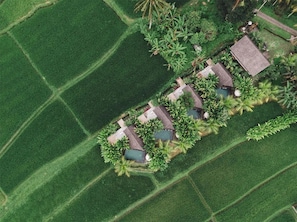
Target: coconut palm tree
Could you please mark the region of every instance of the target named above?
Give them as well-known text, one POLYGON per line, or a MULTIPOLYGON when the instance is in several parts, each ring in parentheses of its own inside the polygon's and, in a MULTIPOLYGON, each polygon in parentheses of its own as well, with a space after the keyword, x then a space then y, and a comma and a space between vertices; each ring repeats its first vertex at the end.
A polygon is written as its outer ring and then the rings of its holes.
POLYGON ((131 164, 131 161, 125 159, 123 155, 122 158, 118 161, 116 162, 115 167, 115 172, 119 175, 117 176, 121 176, 125 174, 126 176, 130 177, 129 168, 131 164))
POLYGON ((179 149, 181 152, 186 153, 188 149, 190 149, 192 147, 191 144, 188 143, 183 141, 173 141, 173 143, 177 149, 179 149))
POLYGON ((239 112, 241 116, 243 114, 243 110, 244 111, 252 112, 254 107, 253 104, 253 103, 252 99, 248 98, 244 99, 240 98, 235 99, 237 100, 237 104, 235 108, 235 110, 239 112))
POLYGON ((171 7, 170 6, 169 3, 166 2, 166 0, 140 0, 135 6, 135 10, 136 12, 141 11, 143 17, 148 16, 149 24, 149 28, 150 30, 153 22, 153 12, 156 12, 158 16, 159 17, 160 17, 160 13, 167 8, 171 7))
POLYGON ((279 91, 279 95, 278 98, 279 98, 278 102, 282 105, 289 109, 297 109, 297 91, 295 91, 293 84, 288 81, 287 80, 287 85, 283 87, 281 87, 279 91))
POLYGON ((228 111, 229 116, 230 115, 233 115, 234 114, 234 110, 237 104, 237 100, 231 96, 230 95, 225 98, 222 98, 220 101, 223 105, 228 111))

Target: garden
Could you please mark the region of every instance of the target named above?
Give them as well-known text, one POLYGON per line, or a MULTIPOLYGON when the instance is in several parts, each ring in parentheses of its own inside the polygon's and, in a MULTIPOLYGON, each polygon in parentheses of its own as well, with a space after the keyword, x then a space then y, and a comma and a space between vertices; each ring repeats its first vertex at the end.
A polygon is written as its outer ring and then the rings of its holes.
MULTIPOLYGON (((25 218, 29 221, 133 221, 149 219, 167 221, 193 220, 198 221, 230 221, 234 220, 249 221, 253 218, 276 221, 295 217, 290 207, 296 202, 296 187, 294 181, 296 170, 295 138, 296 132, 295 116, 296 101, 295 56, 293 47, 274 36, 279 45, 268 45, 269 33, 262 34, 261 25, 259 35, 249 34, 252 40, 261 50, 265 44, 276 52, 282 48, 281 56, 273 60, 273 65, 253 79, 246 73, 230 55, 229 47, 243 36, 236 28, 244 22, 233 23, 218 16, 217 9, 222 2, 218 0, 208 2, 171 0, 170 14, 160 14, 160 18, 167 21, 165 30, 160 30, 161 26, 158 16, 154 14, 151 30, 146 16, 142 19, 142 11, 133 12, 138 1, 118 0, 90 1, 86 3, 80 0, 70 3, 65 0, 31 0, 25 1, 5 0, 0 2, 0 47, 2 51, 0 62, 1 93, 0 124, 0 221, 19 221, 25 218), (120 128, 114 123, 122 117, 126 124, 134 124, 144 140, 153 161, 147 173, 147 166, 122 159, 124 148, 129 149, 129 141, 125 138, 115 145, 116 149, 109 157, 124 164, 105 164, 106 159, 101 157, 102 146, 98 146, 98 135, 105 131, 105 138, 120 128), (220 97, 215 94, 219 81, 215 75, 205 78, 197 78, 196 73, 206 68, 207 58, 212 58, 215 63, 221 62, 232 74, 234 86, 241 91, 241 97, 220 97), (144 124, 138 122, 138 116, 149 110, 148 100, 156 107, 162 105, 170 115, 179 139, 174 142, 156 141, 152 135, 159 130, 164 130, 163 122, 157 119, 144 124), (203 98, 203 110, 211 116, 207 119, 197 121, 187 114, 195 103, 190 93, 186 93, 173 102, 166 97, 180 87, 175 81, 177 77, 181 79, 203 98), (119 176, 115 172, 131 176, 119 176), (187 18, 193 18, 190 25, 187 18)), ((226 13, 231 13, 225 4, 226 13)), ((241 10, 241 4, 234 11, 241 10)))

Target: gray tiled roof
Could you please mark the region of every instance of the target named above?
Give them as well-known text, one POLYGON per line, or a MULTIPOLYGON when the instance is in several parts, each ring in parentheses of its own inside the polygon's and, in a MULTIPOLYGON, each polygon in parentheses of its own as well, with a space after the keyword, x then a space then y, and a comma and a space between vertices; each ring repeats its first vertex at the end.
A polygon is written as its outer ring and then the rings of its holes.
POLYGON ((231 75, 227 69, 220 63, 218 63, 212 67, 213 72, 219 77, 219 87, 226 86, 233 87, 233 80, 231 75))
POLYGON ((234 44, 231 48, 231 52, 236 59, 241 65, 250 75, 254 76, 266 68, 270 65, 269 61, 268 61, 256 46, 250 39, 246 34, 244 37, 234 44))

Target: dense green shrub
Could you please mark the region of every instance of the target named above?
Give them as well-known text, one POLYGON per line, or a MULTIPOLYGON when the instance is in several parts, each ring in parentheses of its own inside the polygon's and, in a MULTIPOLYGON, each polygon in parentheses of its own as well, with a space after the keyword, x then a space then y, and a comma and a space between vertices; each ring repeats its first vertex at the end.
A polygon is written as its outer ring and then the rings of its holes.
POLYGON ((278 118, 272 119, 270 120, 265 123, 249 129, 247 132, 247 139, 250 140, 260 140, 264 138, 274 134, 291 126, 289 125, 297 122, 297 112, 295 111, 293 112, 289 112, 277 117, 278 118))

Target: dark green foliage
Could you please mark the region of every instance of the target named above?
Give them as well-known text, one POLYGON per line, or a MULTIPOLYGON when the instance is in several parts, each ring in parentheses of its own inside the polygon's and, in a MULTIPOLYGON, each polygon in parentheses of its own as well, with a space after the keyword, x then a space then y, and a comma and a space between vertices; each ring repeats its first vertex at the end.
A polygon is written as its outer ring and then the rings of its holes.
POLYGON ((269 136, 275 134, 280 131, 290 127, 290 125, 297 122, 297 113, 296 111, 294 112, 288 112, 274 119, 272 119, 268 121, 263 124, 258 124, 258 126, 252 128, 247 131, 247 139, 250 140, 257 140, 257 141, 269 136))
POLYGON ((0 58, 0 107, 0 147, 4 144, 30 115, 50 96, 50 91, 43 82, 21 51, 18 47, 8 35, 4 35, 0 37, 0 47, 1 51, 0 58))
POLYGON ((278 102, 282 105, 286 107, 288 109, 296 110, 297 108, 297 92, 293 84, 288 81, 287 80, 287 85, 280 88, 278 96, 278 102))
POLYGON ((285 211, 278 215, 270 221, 273 222, 296 222, 296 221, 293 215, 294 213, 295 212, 290 212, 290 210, 285 210, 285 211))
POLYGON ((91 0, 82 4, 82 1, 73 1, 70 5, 68 1, 58 1, 55 5, 40 11, 30 19, 13 29, 13 33, 45 76, 50 83, 56 86, 61 86, 74 77, 80 74, 90 67, 90 65, 96 61, 107 52, 126 29, 126 25, 119 19, 115 12, 102 1, 91 0))
POLYGON ((52 160, 60 156, 84 139, 86 138, 83 132, 69 111, 59 102, 56 102, 51 105, 30 124, 0 160, 0 175, 1 187, 6 193, 10 193, 13 189, 40 167, 52 160))
POLYGON ((253 10, 255 9, 256 5, 257 4, 255 0, 240 0, 238 5, 236 5, 236 1, 230 0, 218 0, 218 9, 221 13, 221 15, 224 19, 233 23, 244 22, 252 18, 253 14, 253 10))
POLYGON ((92 74, 67 91, 62 95, 75 112, 79 118, 87 128, 94 132, 106 125, 114 118, 135 105, 148 100, 152 96, 172 77, 172 72, 168 72, 164 66, 164 60, 159 57, 150 57, 147 44, 143 39, 143 35, 137 33, 128 37, 121 45, 114 55, 92 74))
POLYGON ((109 221, 114 219, 114 215, 125 209, 131 205, 131 204, 149 194, 154 188, 152 181, 147 177, 140 176, 134 177, 118 177, 114 172, 110 172, 109 174, 105 176, 100 180, 91 186, 74 202, 56 217, 52 220, 55 221, 109 221))
POLYGON ((195 191, 189 182, 185 178, 176 184, 168 188, 152 198, 139 207, 135 209, 123 218, 119 221, 135 222, 142 221, 169 221, 173 222, 186 221, 205 221, 210 216, 209 214, 199 199, 195 191))
POLYGON ((143 124, 138 121, 136 124, 136 132, 142 139, 145 146, 145 150, 149 153, 152 158, 153 154, 153 150, 155 146, 155 140, 154 133, 164 128, 162 122, 158 119, 153 119, 144 124, 143 124))

